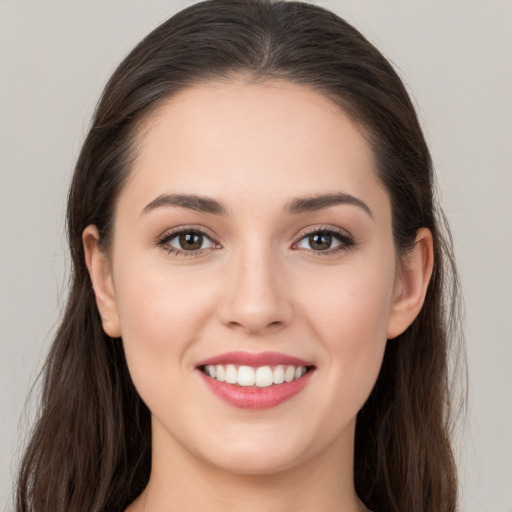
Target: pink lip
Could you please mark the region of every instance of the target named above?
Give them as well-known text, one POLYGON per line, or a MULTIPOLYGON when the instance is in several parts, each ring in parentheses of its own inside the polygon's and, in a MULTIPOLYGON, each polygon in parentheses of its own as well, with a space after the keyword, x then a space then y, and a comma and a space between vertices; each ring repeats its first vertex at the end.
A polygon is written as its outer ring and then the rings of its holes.
POLYGON ((266 352, 254 353, 242 351, 235 351, 226 353, 201 361, 195 367, 207 366, 206 365, 226 364, 243 365, 255 367, 264 366, 288 365, 299 366, 313 366, 313 363, 288 355, 275 352, 266 352))
POLYGON ((245 409, 264 409, 274 407, 295 396, 308 384, 314 368, 312 363, 299 358, 275 352, 266 352, 254 353, 242 351, 234 351, 215 356, 199 362, 196 366, 198 372, 205 383, 214 394, 228 404, 235 407, 245 409), (308 367, 307 373, 300 378, 289 382, 262 388, 254 387, 245 387, 216 380, 202 371, 203 366, 218 364, 229 364, 250 366, 254 367, 267 366, 288 365, 308 367))
POLYGON ((263 388, 253 387, 245 387, 218 381, 199 370, 198 371, 201 377, 210 390, 218 397, 230 405, 242 409, 267 409, 278 405, 298 394, 306 386, 309 381, 313 371, 309 371, 304 375, 298 379, 291 382, 271 386, 263 388))

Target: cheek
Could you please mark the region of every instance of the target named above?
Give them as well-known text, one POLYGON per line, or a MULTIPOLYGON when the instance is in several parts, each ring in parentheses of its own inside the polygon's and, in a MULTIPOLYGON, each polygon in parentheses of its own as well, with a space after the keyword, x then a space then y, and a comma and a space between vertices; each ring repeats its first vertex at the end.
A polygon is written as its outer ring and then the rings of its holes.
POLYGON ((154 262, 150 264, 140 261, 129 261, 125 259, 117 265, 118 273, 115 282, 116 297, 123 341, 128 362, 134 382, 138 375, 144 376, 151 375, 156 379, 160 376, 169 378, 169 368, 185 365, 187 348, 194 344, 212 302, 209 297, 210 293, 208 289, 198 287, 190 273, 170 272, 168 267, 154 262))
POLYGON ((346 409, 355 412, 363 405, 372 389, 381 367, 384 350, 387 342, 387 327, 393 299, 395 270, 394 260, 390 259, 387 263, 382 261, 369 265, 363 265, 360 270, 352 266, 348 272, 339 272, 328 279, 315 281, 315 286, 310 289, 308 307, 310 313, 304 313, 304 317, 309 319, 310 327, 315 331, 315 335, 322 343, 330 369, 331 389, 338 393, 343 388, 343 393, 337 399, 348 400, 352 403, 346 409))
POLYGON ((311 322, 330 335, 326 336, 337 345, 344 340, 360 341, 356 345, 386 338, 386 329, 391 309, 394 291, 395 273, 394 261, 388 258, 388 262, 382 261, 374 261, 368 264, 364 261, 358 265, 353 265, 338 269, 331 269, 327 272, 304 284, 304 291, 302 295, 307 301, 307 307, 310 311, 311 322))

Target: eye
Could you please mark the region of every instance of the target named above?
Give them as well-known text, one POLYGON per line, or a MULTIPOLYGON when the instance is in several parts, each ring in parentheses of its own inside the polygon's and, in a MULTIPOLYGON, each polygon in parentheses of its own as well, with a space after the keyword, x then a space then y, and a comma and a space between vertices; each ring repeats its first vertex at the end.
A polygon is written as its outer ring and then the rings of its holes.
POLYGON ((341 231, 330 229, 318 229, 303 236, 295 246, 297 248, 332 254, 340 250, 348 249, 350 247, 354 245, 353 239, 347 234, 341 231))
POLYGON ((188 256, 202 250, 211 248, 217 246, 208 235, 199 230, 191 229, 184 229, 179 231, 175 231, 164 235, 159 241, 159 245, 166 249, 169 253, 180 254, 189 253, 188 256))

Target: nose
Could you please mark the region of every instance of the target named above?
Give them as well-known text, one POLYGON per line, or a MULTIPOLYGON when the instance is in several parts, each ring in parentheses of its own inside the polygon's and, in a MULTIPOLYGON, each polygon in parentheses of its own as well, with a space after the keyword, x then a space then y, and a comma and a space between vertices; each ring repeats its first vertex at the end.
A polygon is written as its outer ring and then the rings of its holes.
POLYGON ((293 310, 283 273, 278 267, 276 259, 270 252, 253 250, 236 256, 229 262, 228 275, 223 287, 222 297, 218 310, 221 322, 231 329, 237 329, 251 335, 266 334, 283 328, 291 321, 293 310))

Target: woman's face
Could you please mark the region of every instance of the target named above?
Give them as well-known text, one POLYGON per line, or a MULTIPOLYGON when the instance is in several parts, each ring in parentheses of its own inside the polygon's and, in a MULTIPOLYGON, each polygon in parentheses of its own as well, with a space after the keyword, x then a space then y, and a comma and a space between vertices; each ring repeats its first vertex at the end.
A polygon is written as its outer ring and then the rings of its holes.
MULTIPOLYGON (((235 81, 197 85, 173 97, 147 121, 132 174, 120 196, 115 217, 112 247, 108 259, 92 248, 92 274, 106 332, 113 336, 121 335, 133 383, 152 413, 154 461, 181 458, 240 473, 271 473, 345 453, 348 465, 351 461, 355 421, 378 376, 386 341, 408 327, 399 309, 404 293, 392 238, 390 201, 376 174, 370 145, 346 115, 328 99, 309 88, 280 81, 253 83, 235 81)), ((84 234, 87 249, 94 234, 84 234)))

